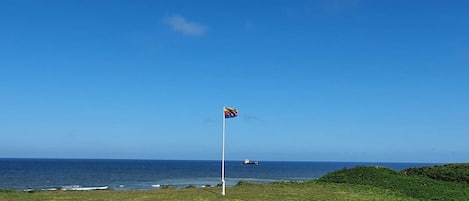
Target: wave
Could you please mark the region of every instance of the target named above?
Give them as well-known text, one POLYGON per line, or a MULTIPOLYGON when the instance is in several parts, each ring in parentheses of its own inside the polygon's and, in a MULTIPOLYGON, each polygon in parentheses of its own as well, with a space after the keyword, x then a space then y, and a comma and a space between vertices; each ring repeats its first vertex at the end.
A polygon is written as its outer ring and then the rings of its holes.
POLYGON ((108 190, 110 189, 109 186, 105 186, 91 187, 83 187, 79 185, 73 185, 69 186, 63 186, 61 189, 61 190, 66 191, 82 191, 99 190, 108 190))

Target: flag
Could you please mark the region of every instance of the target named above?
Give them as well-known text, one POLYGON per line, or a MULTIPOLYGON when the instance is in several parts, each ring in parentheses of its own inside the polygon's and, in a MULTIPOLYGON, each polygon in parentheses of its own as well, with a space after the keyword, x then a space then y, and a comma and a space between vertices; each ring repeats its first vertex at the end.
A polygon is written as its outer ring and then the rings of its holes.
POLYGON ((237 109, 228 107, 224 107, 224 112, 225 118, 233 118, 237 116, 238 116, 238 112, 237 109))

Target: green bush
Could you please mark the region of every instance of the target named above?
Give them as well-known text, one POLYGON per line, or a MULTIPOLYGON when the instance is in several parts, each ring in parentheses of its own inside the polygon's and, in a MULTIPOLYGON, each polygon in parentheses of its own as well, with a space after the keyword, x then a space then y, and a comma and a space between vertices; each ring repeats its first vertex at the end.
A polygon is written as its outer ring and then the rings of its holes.
POLYGON ((404 195, 423 200, 469 200, 469 187, 455 182, 440 181, 417 175, 407 175, 402 172, 397 172, 388 168, 380 167, 358 167, 350 169, 345 169, 328 174, 318 180, 321 182, 327 182, 352 184, 365 185, 382 188, 400 193, 404 195))
POLYGON ((469 184, 469 163, 461 163, 459 164, 451 164, 435 166, 430 167, 412 168, 407 169, 400 171, 405 174, 410 175, 419 175, 428 177, 434 179, 438 180, 456 182, 465 184, 469 184))

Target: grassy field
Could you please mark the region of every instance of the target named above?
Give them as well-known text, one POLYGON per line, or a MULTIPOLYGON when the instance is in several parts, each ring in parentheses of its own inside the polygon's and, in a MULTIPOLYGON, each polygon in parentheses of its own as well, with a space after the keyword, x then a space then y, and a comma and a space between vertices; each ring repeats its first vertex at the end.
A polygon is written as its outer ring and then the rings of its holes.
POLYGON ((269 200, 427 200, 458 201, 469 200, 469 184, 456 179, 455 175, 466 175, 468 168, 467 164, 453 166, 433 167, 429 170, 425 168, 397 172, 387 168, 379 167, 359 167, 332 172, 317 180, 302 183, 286 182, 266 184, 257 184, 241 183, 233 187, 228 187, 226 197, 221 196, 221 187, 152 190, 144 191, 115 191, 111 190, 95 191, 40 191, 28 192, 8 190, 0 190, 0 200, 16 201, 53 200, 59 201, 68 200, 110 200, 134 200, 138 201, 155 200, 195 200, 199 201, 210 200, 230 200, 234 201, 249 200, 262 201, 269 200))
POLYGON ((125 200, 145 201, 154 200, 192 200, 196 201, 215 200, 239 201, 244 200, 310 200, 417 200, 412 198, 397 194, 391 191, 367 186, 326 183, 309 182, 305 183, 295 183, 251 184, 244 183, 236 186, 227 188, 227 194, 225 197, 221 196, 221 189, 218 187, 206 188, 174 189, 167 189, 143 191, 115 191, 111 190, 97 191, 43 191, 33 192, 11 191, 0 191, 0 200, 17 201, 53 200, 57 201, 74 200, 91 200, 95 201, 104 200, 114 201, 125 200))

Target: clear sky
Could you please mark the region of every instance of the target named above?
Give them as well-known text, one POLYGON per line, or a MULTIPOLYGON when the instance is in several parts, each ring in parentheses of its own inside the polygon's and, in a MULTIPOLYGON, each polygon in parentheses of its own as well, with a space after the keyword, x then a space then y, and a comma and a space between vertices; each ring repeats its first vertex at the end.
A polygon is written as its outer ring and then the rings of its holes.
POLYGON ((45 1, 3 0, 0 4, 0 157, 66 158, 178 159, 215 160, 221 159, 222 110, 224 105, 237 108, 240 116, 227 120, 226 160, 241 160, 247 158, 254 160, 349 161, 424 162, 469 162, 469 1, 379 1, 369 0, 261 1, 124 1, 120 0, 98 1, 69 0, 45 1))

